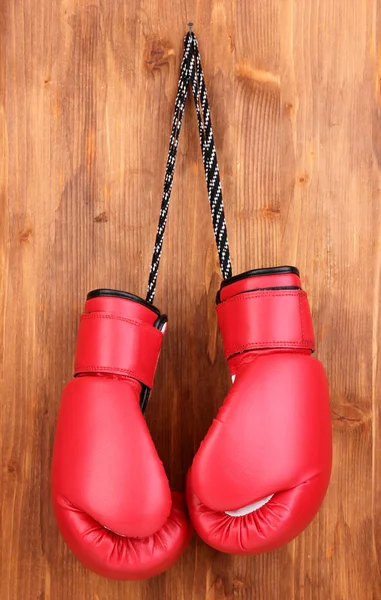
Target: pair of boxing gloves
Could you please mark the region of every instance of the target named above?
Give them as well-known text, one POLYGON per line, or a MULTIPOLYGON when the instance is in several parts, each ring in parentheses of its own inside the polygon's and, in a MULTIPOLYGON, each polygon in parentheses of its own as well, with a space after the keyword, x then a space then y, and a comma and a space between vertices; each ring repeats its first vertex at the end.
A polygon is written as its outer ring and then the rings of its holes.
POLYGON ((68 545, 85 566, 106 577, 117 579, 142 579, 161 573, 178 559, 189 542, 193 526, 204 541, 220 551, 239 554, 254 554, 274 549, 290 541, 308 525, 321 505, 329 482, 331 466, 331 427, 328 388, 322 363, 312 357, 314 338, 311 316, 306 293, 302 290, 298 270, 292 267, 253 270, 224 281, 217 295, 217 315, 233 384, 197 453, 187 477, 186 503, 181 494, 170 491, 168 481, 142 413, 152 386, 167 318, 149 303, 131 294, 109 290, 96 290, 89 294, 80 320, 75 357, 74 377, 64 389, 57 425, 52 464, 52 499, 59 528, 68 545))

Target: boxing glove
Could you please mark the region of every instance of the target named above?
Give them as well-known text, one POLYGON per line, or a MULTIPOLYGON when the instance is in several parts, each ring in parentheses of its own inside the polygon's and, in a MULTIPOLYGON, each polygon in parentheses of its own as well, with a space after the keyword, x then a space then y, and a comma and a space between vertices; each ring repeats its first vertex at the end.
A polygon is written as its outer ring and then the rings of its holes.
POLYGON ((163 571, 174 563, 183 552, 191 536, 191 525, 185 511, 185 502, 180 494, 170 492, 168 481, 142 414, 152 384, 161 346, 166 319, 158 310, 137 296, 112 290, 96 290, 89 293, 80 322, 76 346, 74 376, 64 389, 58 417, 53 454, 51 482, 53 506, 60 531, 68 546, 86 567, 108 578, 130 580, 148 578, 163 571))
POLYGON ((209 545, 224 552, 241 554, 258 553, 274 549, 290 541, 308 525, 318 511, 328 487, 331 468, 331 427, 328 386, 322 364, 310 355, 315 347, 311 316, 306 293, 302 291, 298 271, 293 266, 250 271, 224 281, 217 296, 217 315, 224 343, 224 348, 233 382, 226 398, 194 458, 187 480, 188 509, 196 531, 209 545))

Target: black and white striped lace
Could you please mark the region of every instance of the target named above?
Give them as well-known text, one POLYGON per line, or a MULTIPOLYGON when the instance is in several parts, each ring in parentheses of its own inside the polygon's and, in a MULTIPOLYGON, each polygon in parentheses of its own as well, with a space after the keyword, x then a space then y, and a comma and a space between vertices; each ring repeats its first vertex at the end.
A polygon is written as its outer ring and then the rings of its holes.
POLYGON ((193 32, 189 31, 184 39, 184 52, 180 72, 167 160, 160 214, 149 277, 146 300, 152 304, 155 296, 157 278, 167 220, 178 146, 179 137, 189 85, 190 83, 196 108, 201 149, 212 219, 220 266, 223 278, 226 279, 232 276, 232 272, 219 171, 206 89, 197 39, 193 32))
POLYGON ((209 200, 215 237, 219 259, 221 272, 225 280, 232 276, 232 272, 225 217, 219 169, 216 152, 207 94, 198 46, 198 42, 196 36, 194 36, 193 45, 195 61, 195 69, 191 74, 192 91, 196 108, 201 148, 209 200))

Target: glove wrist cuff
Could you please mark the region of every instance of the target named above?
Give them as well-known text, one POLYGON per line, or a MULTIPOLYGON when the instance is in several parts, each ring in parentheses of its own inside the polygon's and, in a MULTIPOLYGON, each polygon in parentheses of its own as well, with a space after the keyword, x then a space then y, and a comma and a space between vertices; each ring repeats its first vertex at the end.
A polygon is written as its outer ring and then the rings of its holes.
POLYGON ((216 299, 217 304, 237 294, 247 291, 253 291, 271 288, 282 288, 301 289, 301 282, 298 269, 292 266, 279 266, 281 267, 264 268, 247 271, 225 280, 222 283, 216 299))
POLYGON ((160 315, 159 311, 149 305, 142 299, 126 293, 117 293, 113 290, 97 290, 98 294, 90 293, 85 306, 85 312, 81 315, 77 338, 74 371, 75 375, 86 373, 105 373, 133 378, 148 388, 152 388, 154 376, 160 352, 163 335, 166 322, 166 315, 160 315))
POLYGON ((281 267, 273 270, 266 269, 249 272, 236 277, 221 286, 220 301, 217 305, 217 313, 220 327, 224 341, 225 356, 228 360, 234 355, 251 350, 286 349, 305 350, 314 351, 314 337, 311 314, 306 293, 300 287, 300 281, 297 269, 290 267, 281 267))

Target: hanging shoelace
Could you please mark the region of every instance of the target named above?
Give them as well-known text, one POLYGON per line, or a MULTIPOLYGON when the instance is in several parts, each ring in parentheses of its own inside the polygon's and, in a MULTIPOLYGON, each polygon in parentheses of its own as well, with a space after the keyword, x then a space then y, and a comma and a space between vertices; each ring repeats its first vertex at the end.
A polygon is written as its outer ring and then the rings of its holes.
POLYGON ((220 178, 207 94, 201 62, 197 39, 194 33, 190 30, 184 38, 184 52, 181 64, 177 93, 164 180, 162 200, 159 220, 149 277, 146 300, 152 304, 154 299, 158 272, 167 220, 178 147, 179 137, 189 85, 190 85, 195 102, 203 164, 204 168, 213 225, 221 272, 224 279, 231 278, 232 272, 220 178))

